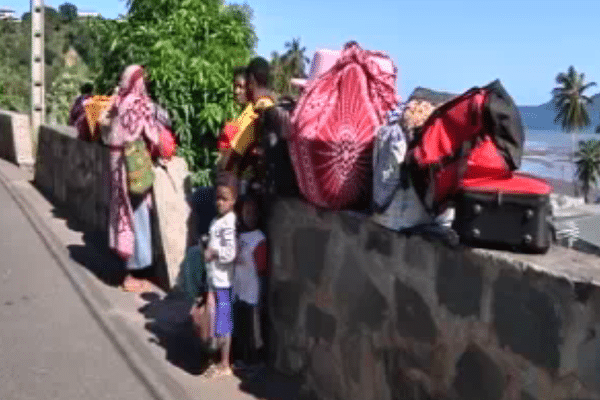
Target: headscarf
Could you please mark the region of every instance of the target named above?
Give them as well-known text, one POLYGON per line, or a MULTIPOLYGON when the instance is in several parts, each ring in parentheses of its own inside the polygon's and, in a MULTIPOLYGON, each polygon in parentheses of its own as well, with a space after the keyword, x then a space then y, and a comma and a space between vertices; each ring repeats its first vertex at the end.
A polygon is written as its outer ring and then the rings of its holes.
POLYGON ((118 89, 118 93, 115 100, 116 114, 111 127, 111 135, 107 141, 109 146, 121 146, 129 142, 140 139, 143 133, 152 145, 158 144, 160 130, 156 115, 154 106, 147 92, 144 76, 144 69, 138 65, 131 65, 125 69, 122 75, 118 89))

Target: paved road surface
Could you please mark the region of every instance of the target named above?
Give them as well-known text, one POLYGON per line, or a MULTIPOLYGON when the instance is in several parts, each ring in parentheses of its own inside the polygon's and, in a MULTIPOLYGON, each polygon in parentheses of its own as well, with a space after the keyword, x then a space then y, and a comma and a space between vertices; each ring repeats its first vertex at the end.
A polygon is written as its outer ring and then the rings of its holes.
POLYGON ((150 394, 130 369, 88 311, 64 274, 2 184, 0 182, 0 399, 5 400, 71 400, 100 400, 109 399, 140 400, 151 399, 150 394))

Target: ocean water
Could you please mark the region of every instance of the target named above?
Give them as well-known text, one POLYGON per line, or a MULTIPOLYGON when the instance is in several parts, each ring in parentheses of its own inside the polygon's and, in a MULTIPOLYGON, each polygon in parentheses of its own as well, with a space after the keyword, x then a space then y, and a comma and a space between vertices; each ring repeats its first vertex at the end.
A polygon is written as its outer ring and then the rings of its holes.
MULTIPOLYGON (((520 170, 540 177, 559 179, 567 181, 571 181, 575 174, 575 167, 570 160, 570 154, 572 147, 572 139, 571 134, 559 131, 535 130, 527 130, 525 137, 525 150, 546 152, 546 155, 538 156, 530 156, 522 158, 522 164, 520 170)), ((575 149, 579 140, 600 139, 600 134, 586 133, 575 134, 575 149)))

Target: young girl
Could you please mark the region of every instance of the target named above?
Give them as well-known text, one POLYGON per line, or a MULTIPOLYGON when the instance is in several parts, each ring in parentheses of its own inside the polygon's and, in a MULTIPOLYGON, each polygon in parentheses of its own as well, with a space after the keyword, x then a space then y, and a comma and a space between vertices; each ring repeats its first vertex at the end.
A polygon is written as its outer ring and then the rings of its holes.
POLYGON ((230 360, 231 334, 233 329, 232 312, 232 285, 234 261, 236 257, 236 216, 233 209, 237 199, 237 181, 232 174, 221 173, 217 181, 217 195, 216 204, 218 215, 211 223, 209 231, 209 240, 205 252, 208 289, 207 299, 208 309, 214 311, 212 331, 212 336, 218 339, 221 355, 221 361, 218 366, 213 365, 208 372, 208 376, 223 375, 231 375, 230 360))
POLYGON ((266 268, 267 262, 266 236, 258 229, 258 205, 254 199, 248 197, 240 203, 240 214, 242 222, 242 233, 238 236, 239 251, 235 266, 233 290, 235 302, 234 306, 235 350, 239 359, 235 366, 247 373, 255 372, 259 366, 258 350, 263 344, 260 326, 260 317, 259 308, 261 291, 259 277, 266 268))

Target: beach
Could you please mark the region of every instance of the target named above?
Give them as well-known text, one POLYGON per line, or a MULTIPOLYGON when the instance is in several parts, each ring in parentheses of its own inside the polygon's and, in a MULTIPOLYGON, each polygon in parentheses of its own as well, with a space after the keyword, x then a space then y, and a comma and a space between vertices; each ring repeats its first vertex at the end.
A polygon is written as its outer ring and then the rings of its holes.
MULTIPOLYGON (((575 178, 576 167, 572 161, 572 150, 569 135, 565 134, 548 131, 529 131, 527 137, 521 167, 519 171, 532 176, 543 179, 552 185, 556 194, 570 196, 575 196, 573 181, 575 178)), ((600 190, 597 186, 591 188, 588 198, 591 204, 597 202, 600 198, 600 190)), ((599 135, 579 135, 578 139, 587 140, 600 137, 599 135)), ((582 196, 581 189, 579 195, 582 196)), ((580 182, 577 186, 581 187, 580 182)))

